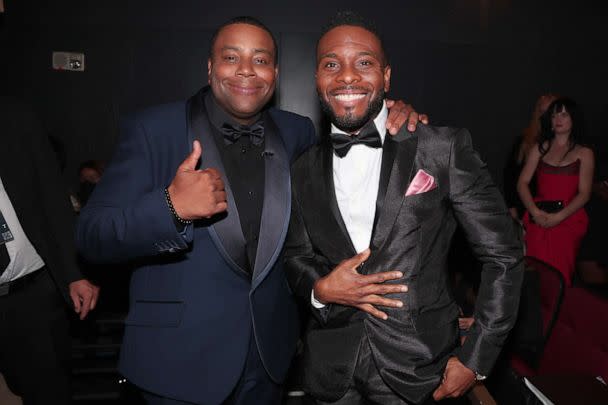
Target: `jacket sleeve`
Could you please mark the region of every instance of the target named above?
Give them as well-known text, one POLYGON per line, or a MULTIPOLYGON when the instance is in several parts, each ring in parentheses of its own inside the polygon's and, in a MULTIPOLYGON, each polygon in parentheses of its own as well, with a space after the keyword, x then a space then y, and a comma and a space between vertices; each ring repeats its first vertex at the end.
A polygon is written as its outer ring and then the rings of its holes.
POLYGON ((45 239, 48 245, 48 254, 49 264, 54 278, 65 296, 70 283, 84 278, 78 267, 73 231, 75 222, 75 215, 70 203, 68 190, 61 176, 57 160, 46 133, 37 117, 33 114, 25 119, 28 134, 24 134, 22 141, 30 145, 24 149, 29 150, 31 154, 29 158, 35 171, 36 181, 34 186, 39 196, 39 208, 44 211, 45 223, 39 225, 44 227, 45 239))
POLYGON ((457 355, 463 364, 479 374, 488 375, 496 360, 507 336, 516 320, 523 274, 523 259, 522 244, 513 222, 507 211, 503 198, 494 184, 485 165, 473 149, 469 132, 461 129, 454 137, 450 154, 449 174, 451 203, 457 220, 464 231, 475 256, 482 265, 481 282, 475 308, 474 317, 475 321, 463 346, 457 351, 457 355))
POLYGON ((285 261, 285 269, 289 285, 296 296, 306 307, 310 308, 312 314, 320 323, 324 323, 330 308, 329 305, 321 309, 314 308, 311 302, 311 294, 316 281, 330 272, 331 268, 329 261, 324 257, 315 252, 303 219, 295 185, 292 180, 292 211, 288 233, 286 238, 284 255, 285 261))
POLYGON ((94 262, 115 262, 167 253, 172 253, 188 248, 188 242, 192 240, 193 230, 190 224, 182 233, 178 232, 165 200, 164 189, 169 184, 161 184, 154 178, 160 175, 154 171, 156 167, 169 164, 162 148, 158 143, 151 144, 144 126, 135 118, 123 122, 120 141, 117 147, 114 157, 81 213, 76 234, 77 245, 82 255, 87 259, 94 262))

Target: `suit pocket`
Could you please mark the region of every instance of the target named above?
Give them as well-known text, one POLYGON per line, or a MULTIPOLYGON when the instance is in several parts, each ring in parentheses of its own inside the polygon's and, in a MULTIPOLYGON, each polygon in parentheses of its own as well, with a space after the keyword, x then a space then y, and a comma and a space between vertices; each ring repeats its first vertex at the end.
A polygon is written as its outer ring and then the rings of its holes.
POLYGON ((438 198, 440 193, 440 187, 436 187, 429 191, 404 197, 404 204, 416 206, 438 198))
POLYGON ((180 301, 159 301, 137 300, 130 310, 125 322, 126 325, 137 326, 162 327, 178 327, 182 319, 184 307, 184 303, 180 301))

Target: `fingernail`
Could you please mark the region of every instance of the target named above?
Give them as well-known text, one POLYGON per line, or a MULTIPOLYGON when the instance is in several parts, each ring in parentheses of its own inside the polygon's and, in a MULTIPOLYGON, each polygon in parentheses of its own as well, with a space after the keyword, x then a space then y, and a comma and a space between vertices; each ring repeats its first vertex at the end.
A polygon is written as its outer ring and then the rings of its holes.
POLYGON ((408 291, 408 287, 406 286, 402 286, 401 290, 402 292, 406 292, 408 291))
POLYGON ((408 125, 409 132, 410 131, 415 131, 416 127, 413 125, 412 124, 408 125))
POLYGON ((399 308, 403 307, 403 303, 400 301, 399 300, 396 304, 396 307, 400 307, 399 308))
POLYGON ((396 272, 395 275, 397 277, 403 277, 403 273, 401 272, 396 272))
POLYGON ((387 320, 388 318, 388 316, 387 315, 383 315, 382 318, 383 320, 387 320))

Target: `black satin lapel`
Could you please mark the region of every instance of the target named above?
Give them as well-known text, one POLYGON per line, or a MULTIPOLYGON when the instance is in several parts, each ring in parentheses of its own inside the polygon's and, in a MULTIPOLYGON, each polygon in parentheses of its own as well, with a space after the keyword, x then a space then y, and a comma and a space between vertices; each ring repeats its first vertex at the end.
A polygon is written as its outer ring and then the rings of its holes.
POLYGON ((376 203, 376 207, 371 240, 373 240, 376 233, 379 217, 383 207, 387 189, 396 153, 398 147, 398 143, 391 140, 390 135, 387 134, 383 147, 380 178, 376 203))
POLYGON ((327 230, 336 230, 329 235, 335 239, 339 246, 344 246, 348 251, 348 258, 356 254, 356 250, 349 235, 337 202, 333 177, 333 150, 330 145, 326 144, 322 146, 322 161, 320 166, 322 173, 318 178, 323 178, 322 185, 323 189, 320 195, 312 197, 317 199, 327 205, 319 207, 319 212, 327 212, 326 206, 329 206, 332 215, 331 222, 324 222, 330 224, 334 223, 338 226, 329 226, 327 230))
POLYGON ((269 114, 265 114, 264 125, 265 149, 264 153, 265 173, 265 182, 264 199, 256 257, 253 272, 253 289, 258 285, 272 267, 280 253, 284 242, 289 224, 289 219, 291 208, 290 164, 286 149, 277 127, 269 114))
MULTIPOLYGON (((211 223, 207 228, 210 235, 219 252, 236 272, 249 278, 248 273, 245 269, 248 261, 245 246, 246 242, 242 230, 238 213, 228 179, 224 175, 223 179, 227 196, 228 208, 227 213, 214 216, 210 221, 211 223)), ((200 167, 214 167, 223 174, 225 173, 219 152, 212 134, 203 99, 205 91, 201 91, 189 99, 188 103, 189 123, 189 146, 196 139, 200 140, 203 150, 200 167)))
POLYGON ((414 165, 417 147, 418 139, 416 135, 412 134, 403 140, 386 139, 392 143, 391 148, 395 148, 395 152, 394 160, 390 174, 387 188, 382 203, 380 211, 376 213, 377 221, 373 234, 372 241, 372 247, 375 249, 380 249, 388 236, 394 224, 403 203, 406 190, 412 177, 412 172, 414 165))

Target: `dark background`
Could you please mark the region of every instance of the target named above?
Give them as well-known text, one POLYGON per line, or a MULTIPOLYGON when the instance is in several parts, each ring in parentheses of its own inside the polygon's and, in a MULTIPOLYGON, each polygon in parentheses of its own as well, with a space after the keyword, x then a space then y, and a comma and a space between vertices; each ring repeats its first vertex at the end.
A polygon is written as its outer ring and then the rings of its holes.
POLYGON ((86 159, 109 159, 117 138, 118 121, 122 115, 146 106, 187 98, 206 82, 206 63, 211 33, 218 24, 233 16, 249 14, 261 18, 276 33, 280 49, 280 78, 275 102, 277 106, 309 116, 319 125, 319 114, 314 85, 314 46, 322 25, 339 9, 353 9, 375 21, 384 34, 393 72, 391 95, 413 104, 418 111, 428 113, 433 124, 466 127, 471 130, 475 143, 498 183, 502 182, 501 172, 513 140, 527 124, 536 98, 544 92, 555 92, 573 97, 585 110, 590 135, 604 136, 608 128, 605 118, 608 112, 607 89, 608 14, 603 1, 463 0, 307 1, 303 2, 226 0, 220 1, 97 0, 47 1, 6 0, 0 39, 0 83, 2 90, 31 100, 40 113, 50 134, 62 140, 66 144, 68 161, 66 180, 75 182, 77 164, 86 159), (85 52, 86 72, 58 72, 51 69, 51 51, 85 52))

